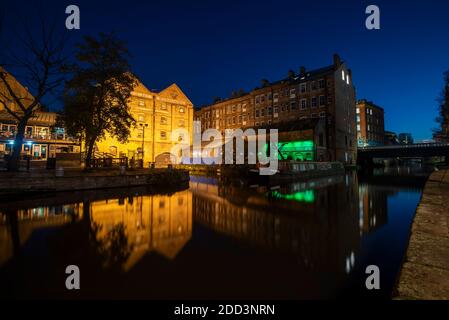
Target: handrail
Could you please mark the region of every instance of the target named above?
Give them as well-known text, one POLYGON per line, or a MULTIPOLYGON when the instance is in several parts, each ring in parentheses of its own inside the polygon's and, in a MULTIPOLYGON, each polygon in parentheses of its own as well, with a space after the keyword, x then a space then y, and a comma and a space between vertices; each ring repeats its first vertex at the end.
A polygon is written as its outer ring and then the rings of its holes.
POLYGON ((358 147, 358 150, 365 151, 377 150, 392 149, 401 149, 420 148, 424 148, 441 147, 445 147, 449 146, 448 144, 440 143, 419 143, 417 144, 410 144, 398 145, 378 146, 358 147))

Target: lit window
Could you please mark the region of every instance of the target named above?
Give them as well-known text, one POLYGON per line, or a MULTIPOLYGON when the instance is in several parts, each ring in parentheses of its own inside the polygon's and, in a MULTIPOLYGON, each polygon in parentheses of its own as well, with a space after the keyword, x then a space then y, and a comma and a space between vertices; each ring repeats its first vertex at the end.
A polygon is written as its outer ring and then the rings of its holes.
POLYGON ((185 111, 185 110, 182 106, 180 109, 179 107, 179 112, 182 113, 186 112, 185 111))
POLYGON ((360 112, 360 110, 357 106, 356 111, 356 113, 359 114, 360 112))
POLYGON ((161 104, 161 110, 166 110, 167 108, 166 104, 161 104))
POLYGON ((345 78, 345 73, 343 69, 342 71, 342 79, 344 82, 345 78))
POLYGON ((140 122, 144 122, 145 118, 144 119, 144 115, 138 115, 138 121, 140 122))
POLYGON ((346 81, 349 86, 349 75, 346 76, 346 81))
POLYGON ((361 129, 360 124, 357 124, 357 131, 359 131, 360 133, 361 129))
POLYGON ((167 118, 165 117, 161 117, 161 121, 160 119, 161 124, 167 124, 167 118))

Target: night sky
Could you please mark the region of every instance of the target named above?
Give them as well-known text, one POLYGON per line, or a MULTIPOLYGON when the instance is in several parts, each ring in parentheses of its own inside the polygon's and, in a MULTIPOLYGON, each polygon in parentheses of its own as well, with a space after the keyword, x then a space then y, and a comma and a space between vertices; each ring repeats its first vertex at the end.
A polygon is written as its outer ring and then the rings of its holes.
POLYGON ((175 81, 197 107, 209 103, 216 97, 229 97, 232 91, 242 88, 248 91, 260 85, 260 79, 277 80, 286 76, 289 69, 297 71, 302 64, 309 70, 332 64, 332 54, 337 52, 353 71, 353 79, 357 92, 357 99, 366 98, 385 108, 385 129, 397 132, 411 132, 416 139, 431 138, 431 129, 436 127, 437 105, 436 99, 443 87, 442 73, 449 68, 449 1, 436 0, 418 1, 301 1, 220 1, 216 0, 202 1, 79 1, 20 1, 0 0, 7 19, 6 31, 19 27, 24 16, 31 19, 41 13, 48 19, 57 19, 64 29, 65 7, 70 4, 79 5, 81 12, 81 31, 70 31, 72 44, 85 34, 95 35, 102 31, 117 31, 120 37, 127 42, 132 56, 131 63, 133 71, 149 89, 161 90, 175 81), (365 7, 370 4, 377 4, 381 11, 381 30, 366 30, 365 25, 365 7))

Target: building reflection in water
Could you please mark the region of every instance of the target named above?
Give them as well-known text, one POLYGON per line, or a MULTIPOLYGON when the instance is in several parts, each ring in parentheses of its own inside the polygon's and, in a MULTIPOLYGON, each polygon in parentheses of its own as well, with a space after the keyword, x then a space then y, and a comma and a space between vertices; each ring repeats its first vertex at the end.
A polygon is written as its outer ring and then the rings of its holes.
POLYGON ((190 239, 192 234, 192 201, 190 192, 184 191, 169 195, 143 196, 93 202, 91 206, 91 222, 102 227, 97 234, 97 240, 107 237, 108 233, 115 227, 122 224, 125 230, 127 241, 131 254, 123 267, 126 271, 133 266, 146 254, 154 251, 169 259, 173 259, 190 239))
POLYGON ((208 184, 196 181, 190 182, 190 189, 193 194, 193 200, 194 220, 216 231, 241 240, 259 247, 275 249, 296 256, 299 263, 303 268, 321 273, 349 273, 355 264, 355 257, 360 241, 357 214, 358 195, 356 175, 349 175, 345 185, 343 177, 319 179, 308 183, 298 183, 270 190, 259 188, 257 193, 217 184, 208 184), (349 268, 347 264, 347 258, 350 262, 349 268))
MULTIPOLYGON (((129 248, 119 248, 123 252, 131 251, 122 268, 127 271, 147 253, 154 251, 169 259, 173 259, 189 240, 192 233, 192 197, 190 192, 186 190, 170 195, 141 196, 101 201, 87 202, 90 207, 89 216, 90 225, 95 228, 95 234, 97 242, 103 242, 107 244, 106 238, 119 226, 123 226, 123 232, 126 239, 121 244, 126 244, 129 248)), ((78 203, 60 206, 23 209, 8 214, 4 212, 0 216, 0 266, 12 258, 13 254, 29 240, 34 231, 47 228, 58 227, 81 221, 86 213, 83 209, 86 203, 78 203), (14 243, 15 238, 19 239, 18 243, 14 243), (18 223, 13 223, 16 218, 18 223)))
POLYGON ((377 230, 388 223, 387 208, 387 197, 395 192, 386 192, 385 188, 366 184, 359 184, 359 224, 361 233, 367 234, 377 230))

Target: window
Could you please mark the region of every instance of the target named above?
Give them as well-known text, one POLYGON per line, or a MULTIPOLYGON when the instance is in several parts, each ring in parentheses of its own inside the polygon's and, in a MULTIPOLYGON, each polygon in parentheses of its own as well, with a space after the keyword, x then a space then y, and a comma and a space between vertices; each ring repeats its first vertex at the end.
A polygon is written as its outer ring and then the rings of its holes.
POLYGON ((325 97, 324 95, 320 95, 319 98, 319 104, 320 106, 324 106, 325 104, 325 97))
POLYGON ((290 95, 293 96, 295 95, 296 91, 296 90, 297 89, 294 88, 290 89, 290 95))
POLYGON ((278 100, 279 94, 278 93, 274 93, 273 96, 273 98, 276 102, 278 100))
POLYGON ((160 137, 163 141, 164 140, 167 138, 167 133, 165 131, 161 131, 160 133, 160 137))
POLYGON ((349 75, 346 76, 346 81, 349 86, 350 80, 349 79, 349 75))
POLYGON ((294 101, 293 100, 290 104, 290 109, 292 110, 296 110, 296 102, 294 101))
POLYGON ((167 118, 165 117, 161 117, 160 123, 165 125, 166 123, 167 125, 167 118))
POLYGON ((360 114, 360 110, 357 106, 356 110, 356 114, 360 114))
POLYGON ((185 125, 185 120, 184 119, 180 119, 178 123, 179 128, 180 127, 184 127, 185 125))
POLYGON ((307 99, 301 99, 301 110, 305 110, 307 107, 307 99))
POLYGON ((311 116, 311 118, 317 118, 318 116, 318 114, 316 113, 312 113, 311 116))
POLYGON ((370 129, 370 125, 369 126, 368 124, 367 129, 369 132, 371 128, 370 129))
POLYGON ((319 115, 319 117, 324 118, 325 116, 325 112, 320 112, 319 115))
POLYGON ((259 126, 259 122, 256 122, 255 125, 258 126, 259 126))
POLYGON ((274 107, 273 110, 274 114, 277 114, 278 112, 278 107, 274 107))
POLYGON ((311 90, 316 90, 317 88, 317 86, 316 81, 312 81, 311 86, 311 90))
POLYGON ((256 105, 257 104, 261 101, 260 100, 259 96, 256 96, 255 101, 256 105))
POLYGON ((265 109, 261 109, 260 112, 261 117, 265 116, 265 109))
POLYGON ((139 114, 138 117, 138 121, 140 122, 144 122, 145 120, 145 118, 143 114, 139 114))
POLYGON ((305 93, 306 91, 306 83, 302 83, 300 86, 300 91, 301 93, 305 93))
POLYGON ((317 106, 317 99, 316 97, 312 97, 311 100, 311 106, 312 108, 316 108, 317 106))
POLYGON ((267 109, 267 113, 268 115, 272 115, 273 111, 272 113, 272 107, 268 107, 267 109))
POLYGON ((268 93, 268 95, 267 96, 269 101, 273 100, 272 99, 272 93, 268 93))
POLYGON ((236 122, 236 117, 232 117, 232 124, 235 124, 236 122))
POLYGON ((357 115, 356 120, 357 118, 357 122, 360 122, 361 118, 360 119, 360 115, 357 115))
POLYGON ((232 112, 235 112, 236 110, 236 105, 232 105, 231 109, 232 107, 232 112))
POLYGON ((145 101, 143 100, 139 100, 138 103, 139 106, 145 106, 145 101))
POLYGON ((342 70, 342 79, 344 82, 345 78, 345 72, 346 71, 342 70))
POLYGON ((320 89, 324 89, 325 87, 325 80, 324 79, 320 79, 319 82, 319 87, 320 89))
POLYGON ((238 123, 241 123, 242 121, 242 115, 239 115, 238 119, 238 123))
POLYGON ((185 111, 186 110, 182 107, 180 107, 179 110, 180 113, 184 113, 185 111))

